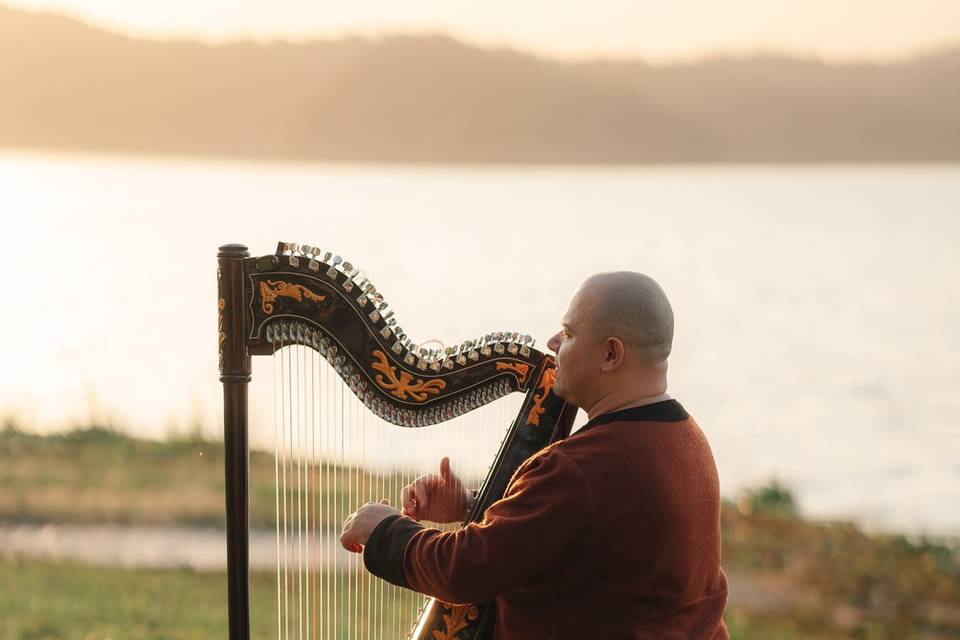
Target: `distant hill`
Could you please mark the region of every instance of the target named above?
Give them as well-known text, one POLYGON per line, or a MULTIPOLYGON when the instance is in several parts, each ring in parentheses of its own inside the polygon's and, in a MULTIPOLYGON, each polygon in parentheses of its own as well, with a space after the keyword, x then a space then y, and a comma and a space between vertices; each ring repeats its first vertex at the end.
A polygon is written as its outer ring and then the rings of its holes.
POLYGON ((366 162, 549 163, 960 161, 960 47, 894 64, 833 64, 784 57, 718 58, 691 64, 656 66, 630 61, 558 62, 510 50, 483 50, 440 36, 405 36, 296 43, 242 42, 213 46, 197 42, 136 40, 88 26, 71 18, 0 8, 0 147, 116 151, 144 153, 366 162))

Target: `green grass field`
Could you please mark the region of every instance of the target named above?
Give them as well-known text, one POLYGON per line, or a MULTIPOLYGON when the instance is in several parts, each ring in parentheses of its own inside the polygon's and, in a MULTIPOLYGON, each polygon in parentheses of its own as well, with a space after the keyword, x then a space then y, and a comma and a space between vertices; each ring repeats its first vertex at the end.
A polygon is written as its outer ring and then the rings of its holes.
MULTIPOLYGON (((91 567, 77 564, 2 560, 0 564, 0 638, 21 640, 62 639, 75 638, 89 640, 152 639, 202 640, 227 637, 226 575, 220 572, 206 573, 183 570, 131 570, 91 567)), ((291 613, 285 635, 298 638, 302 624, 325 638, 378 637, 390 629, 409 626, 401 621, 413 619, 422 600, 419 595, 408 592, 398 598, 396 588, 384 589, 378 598, 365 584, 354 588, 359 597, 350 603, 350 616, 345 602, 334 616, 334 606, 314 602, 318 616, 297 616, 299 604, 309 608, 310 602, 299 603, 296 597, 286 603, 291 613), (336 629, 324 624, 324 618, 331 620, 359 619, 356 627, 336 629)), ((278 633, 276 573, 254 573, 251 577, 251 631, 254 638, 276 637, 278 633)))
MULTIPOLYGON (((0 561, 0 638, 7 640, 202 640, 227 637, 226 576, 221 573, 202 573, 181 570, 153 571, 99 568, 63 563, 0 561)), ((741 609, 727 609, 726 620, 733 639, 744 640, 822 640, 840 638, 854 638, 864 640, 920 640, 957 638, 956 629, 930 625, 912 626, 890 625, 878 620, 868 620, 848 629, 839 629, 828 616, 803 612, 773 615, 741 609)), ((277 637, 276 577, 272 574, 253 574, 251 586, 251 628, 253 638, 277 637)), ((389 625, 395 614, 386 612, 384 627, 390 630, 401 625, 389 625)), ((402 638, 409 629, 403 628, 382 637, 402 638)), ((381 636, 359 629, 359 637, 381 636)))
MULTIPOLYGON (((43 437, 8 428, 0 431, 0 520, 89 524, 162 524, 222 526, 224 522, 224 464, 222 443, 191 438, 159 442, 135 439, 107 429, 96 428, 43 437)), ((275 525, 276 471, 273 455, 253 450, 250 456, 250 499, 251 527, 271 528, 275 525)), ((317 524, 338 529, 343 517, 355 508, 358 498, 345 492, 321 492, 317 496, 330 505, 317 524)), ((399 494, 401 478, 354 474, 355 493, 369 500, 367 488, 387 486, 399 494)), ((346 473, 335 465, 322 468, 303 466, 302 475, 318 486, 324 474, 331 487, 333 478, 346 473)), ((289 478, 288 504, 295 505, 294 477, 289 478)))

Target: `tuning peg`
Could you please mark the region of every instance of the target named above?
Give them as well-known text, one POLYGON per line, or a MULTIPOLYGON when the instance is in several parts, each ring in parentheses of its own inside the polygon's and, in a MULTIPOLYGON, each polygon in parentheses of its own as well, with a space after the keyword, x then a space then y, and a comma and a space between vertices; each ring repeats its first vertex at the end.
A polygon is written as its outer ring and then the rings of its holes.
POLYGON ((333 280, 336 280, 337 274, 338 272, 336 268, 342 261, 342 258, 338 255, 334 256, 330 267, 326 272, 328 277, 333 280))
POLYGON ((375 323, 381 319, 381 312, 387 307, 387 303, 384 302, 376 306, 376 307, 371 313, 367 314, 371 321, 375 323))

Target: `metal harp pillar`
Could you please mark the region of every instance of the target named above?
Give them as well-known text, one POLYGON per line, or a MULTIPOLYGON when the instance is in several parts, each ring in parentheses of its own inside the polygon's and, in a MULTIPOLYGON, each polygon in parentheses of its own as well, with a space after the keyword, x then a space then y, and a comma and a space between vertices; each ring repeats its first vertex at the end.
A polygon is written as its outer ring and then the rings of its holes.
POLYGON ((218 312, 219 370, 224 393, 224 427, 227 551, 229 640, 249 640, 249 540, 248 533, 249 511, 248 481, 249 476, 248 439, 248 384, 251 378, 251 361, 245 345, 243 261, 249 254, 245 245, 229 244, 220 247, 218 255, 218 312))

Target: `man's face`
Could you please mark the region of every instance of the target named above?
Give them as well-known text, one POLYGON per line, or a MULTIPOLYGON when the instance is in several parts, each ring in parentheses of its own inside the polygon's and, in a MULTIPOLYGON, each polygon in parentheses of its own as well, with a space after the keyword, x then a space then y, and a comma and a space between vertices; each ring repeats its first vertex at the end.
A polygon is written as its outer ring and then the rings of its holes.
POLYGON ((561 323, 561 330, 548 340, 547 347, 556 353, 557 365, 553 390, 559 396, 568 402, 582 408, 586 400, 591 396, 590 391, 595 381, 595 361, 600 355, 600 348, 590 330, 589 321, 589 291, 582 286, 573 296, 561 323))

